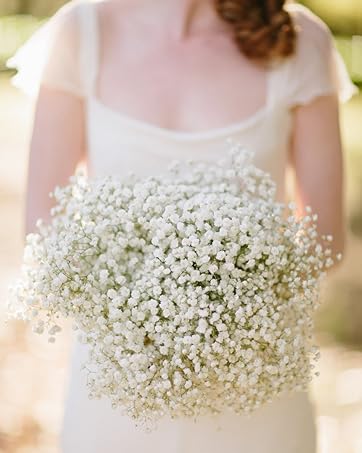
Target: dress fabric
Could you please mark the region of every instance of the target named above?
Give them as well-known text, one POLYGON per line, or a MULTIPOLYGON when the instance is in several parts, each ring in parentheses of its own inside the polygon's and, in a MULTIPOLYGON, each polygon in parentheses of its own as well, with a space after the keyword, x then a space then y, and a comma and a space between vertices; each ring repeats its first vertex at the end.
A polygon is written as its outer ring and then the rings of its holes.
MULTIPOLYGON (((94 90, 98 67, 98 25, 95 3, 81 1, 75 7, 80 39, 79 52, 79 78, 65 73, 68 54, 58 52, 57 63, 63 72, 54 70, 51 66, 42 73, 42 82, 85 97, 89 177, 109 175, 125 176, 130 172, 143 176, 164 172, 173 159, 218 161, 227 149, 226 139, 230 138, 253 150, 255 164, 271 174, 277 185, 276 199, 285 201, 285 179, 292 122, 290 108, 293 103, 306 103, 316 96, 336 91, 342 100, 348 99, 356 90, 349 79, 341 59, 333 46, 327 30, 323 28, 313 35, 302 32, 297 56, 270 70, 267 79, 267 101, 264 107, 245 120, 225 127, 202 132, 179 132, 166 129, 129 117, 109 108, 96 97, 94 90), (309 43, 308 39, 319 39, 318 33, 324 37, 318 47, 309 43), (300 60, 303 53, 316 62, 312 65, 300 60), (300 74, 302 82, 299 86, 296 74, 300 74)), ((166 418, 160 422, 157 432, 145 433, 136 428, 133 421, 112 407, 107 399, 89 400, 86 385, 86 372, 80 368, 87 358, 88 346, 79 343, 74 334, 60 442, 62 453, 293 453, 316 453, 316 439, 315 409, 307 392, 300 392, 283 396, 256 411, 248 418, 227 411, 215 417, 202 417, 196 421, 185 419, 170 420, 166 418)), ((38 38, 45 33, 43 29, 33 41, 26 44, 9 63, 19 68, 16 83, 24 88, 31 77, 35 90, 34 74, 26 75, 27 56, 38 38)), ((300 23, 308 25, 309 10, 296 5, 291 9, 300 23)), ((44 60, 41 67, 47 67, 44 60)))

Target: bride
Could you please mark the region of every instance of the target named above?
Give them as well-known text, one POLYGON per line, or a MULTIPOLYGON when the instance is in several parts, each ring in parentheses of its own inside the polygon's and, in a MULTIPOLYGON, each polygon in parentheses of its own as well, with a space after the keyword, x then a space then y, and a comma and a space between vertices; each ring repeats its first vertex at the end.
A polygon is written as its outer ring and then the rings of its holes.
MULTIPOLYGON (((300 213, 308 203, 319 214, 318 231, 333 234, 335 253, 344 250, 343 166, 337 102, 347 100, 356 92, 326 25, 306 7, 281 0, 77 0, 61 8, 9 61, 9 66, 19 69, 13 83, 36 96, 36 107, 28 170, 26 209, 26 233, 33 231, 37 217, 47 218, 52 203, 48 195, 55 185, 65 185, 78 164, 84 163, 90 177, 110 174, 125 175, 132 171, 140 175, 161 173, 173 159, 194 159, 219 160, 227 138, 234 139, 255 151, 255 163, 271 174, 277 184, 277 198, 284 201, 286 172, 289 165, 295 175, 295 195, 300 213)), ((88 400, 84 371, 80 369, 87 356, 86 346, 74 341, 60 441, 64 453, 236 453, 316 453, 315 411, 307 393, 301 392, 281 398, 258 410, 249 418, 224 413, 217 417, 203 417, 196 422, 187 419, 163 420, 156 432, 146 433, 137 430, 131 420, 112 408, 107 400, 88 400)))

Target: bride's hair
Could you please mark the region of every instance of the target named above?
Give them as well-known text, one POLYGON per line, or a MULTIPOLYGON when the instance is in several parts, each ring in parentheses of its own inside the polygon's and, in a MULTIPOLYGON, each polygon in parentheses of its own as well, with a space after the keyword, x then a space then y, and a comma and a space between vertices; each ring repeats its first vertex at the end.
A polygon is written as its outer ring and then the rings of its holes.
POLYGON ((285 57, 294 53, 296 41, 296 31, 291 16, 284 8, 285 0, 215 0, 216 8, 218 13, 222 19, 231 24, 234 31, 234 38, 237 45, 243 54, 252 59, 267 63, 276 57, 285 57))

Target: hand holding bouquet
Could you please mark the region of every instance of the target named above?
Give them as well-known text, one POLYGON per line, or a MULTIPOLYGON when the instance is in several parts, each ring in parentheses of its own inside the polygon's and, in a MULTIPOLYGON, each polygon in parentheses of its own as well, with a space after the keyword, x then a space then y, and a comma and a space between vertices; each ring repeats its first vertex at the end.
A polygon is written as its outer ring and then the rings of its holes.
MULTIPOLYGON (((114 407, 120 407, 137 422, 148 424, 167 414, 173 417, 215 414, 227 408, 241 414, 247 414, 286 391, 305 390, 312 377, 313 362, 318 358, 318 347, 312 343, 314 312, 318 306, 319 282, 333 262, 330 251, 319 242, 315 223, 316 215, 308 215, 298 220, 293 214, 293 203, 287 206, 274 200, 276 188, 270 176, 253 165, 250 152, 235 144, 230 151, 231 165, 189 162, 183 165, 175 160, 167 174, 140 179, 133 176, 123 181, 113 176, 88 180, 81 174, 73 175, 68 186, 53 191, 57 204, 52 210, 52 220, 48 226, 38 220, 38 232, 27 236, 21 278, 10 288, 9 309, 15 316, 32 322, 36 333, 48 332, 50 342, 60 330, 58 317, 70 317, 79 331, 79 340, 89 345, 88 379, 89 397, 108 397, 114 407)), ((322 237, 327 243, 332 237, 322 237)))

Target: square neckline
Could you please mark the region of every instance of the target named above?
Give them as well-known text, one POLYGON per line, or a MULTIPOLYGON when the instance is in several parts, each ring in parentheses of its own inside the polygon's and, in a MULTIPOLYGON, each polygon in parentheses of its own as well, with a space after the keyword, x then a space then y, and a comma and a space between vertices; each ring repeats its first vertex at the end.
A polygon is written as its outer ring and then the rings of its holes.
POLYGON ((98 73, 99 49, 99 21, 97 9, 97 2, 85 2, 86 9, 87 13, 83 19, 82 23, 83 27, 81 35, 82 45, 82 54, 91 57, 86 59, 92 64, 82 65, 90 70, 85 73, 85 81, 88 81, 85 98, 87 99, 88 108, 91 103, 104 111, 102 112, 110 115, 119 122, 143 131, 169 138, 173 138, 181 140, 204 139, 227 136, 229 134, 250 127, 267 115, 267 114, 275 104, 274 99, 273 80, 279 68, 282 64, 274 66, 266 70, 265 82, 266 86, 266 98, 264 104, 253 113, 242 119, 228 124, 224 126, 197 131, 180 130, 163 127, 147 121, 139 119, 109 106, 96 95, 94 89, 96 84, 98 73), (91 42, 85 38, 84 25, 90 32, 92 37, 91 42), (91 55, 87 54, 91 51, 91 55))
POLYGON ((159 126, 136 118, 125 114, 110 107, 93 95, 88 95, 88 104, 93 103, 104 112, 112 116, 121 123, 153 134, 170 138, 187 140, 198 139, 206 139, 224 136, 250 127, 256 123, 266 115, 269 110, 269 106, 265 105, 254 113, 241 121, 230 123, 228 125, 216 128, 207 129, 200 131, 188 131, 172 129, 159 126))

